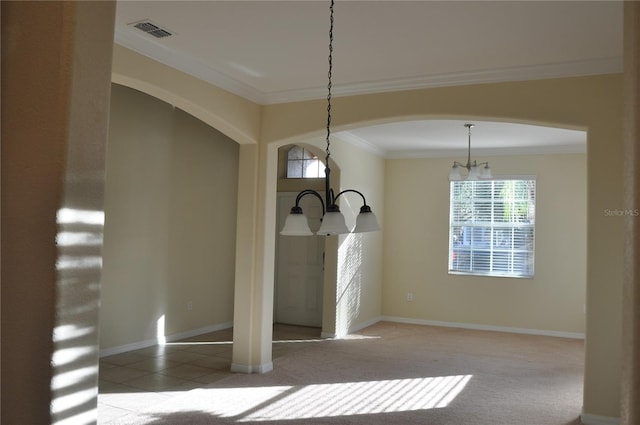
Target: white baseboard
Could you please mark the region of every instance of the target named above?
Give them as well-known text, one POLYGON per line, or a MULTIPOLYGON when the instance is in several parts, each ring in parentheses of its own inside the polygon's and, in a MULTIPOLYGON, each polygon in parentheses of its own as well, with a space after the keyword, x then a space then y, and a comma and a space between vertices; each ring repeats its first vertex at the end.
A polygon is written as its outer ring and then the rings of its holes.
POLYGON ((273 362, 269 362, 264 364, 255 366, 232 363, 231 368, 231 372, 248 374, 255 373, 261 374, 269 372, 273 370, 273 362))
POLYGON ((379 316, 374 318, 367 321, 356 324, 351 325, 348 330, 348 333, 353 333, 359 331, 372 325, 382 320, 382 316, 379 316))
POLYGON ((524 334, 548 336, 576 339, 584 339, 584 333, 563 332, 559 331, 543 330, 523 328, 506 327, 465 323, 437 321, 429 320, 408 318, 393 316, 381 316, 380 320, 392 322, 423 325, 434 326, 460 328, 465 329, 480 330, 502 332, 524 334))
MULTIPOLYGON (((170 335, 165 337, 165 342, 171 342, 199 335, 226 329, 233 328, 233 322, 226 322, 220 324, 212 325, 170 335)), ((136 350, 145 348, 161 344, 163 344, 156 339, 151 339, 100 350, 99 356, 104 357, 136 350)))
POLYGON ((219 324, 212 325, 187 331, 179 333, 166 336, 166 341, 171 342, 204 334, 221 330, 228 329, 233 327, 233 322, 227 322, 219 324))
POLYGON ((158 341, 155 339, 151 339, 123 345, 99 350, 99 356, 100 358, 123 353, 153 346, 158 345, 158 341))
MULTIPOLYGON (((358 331, 368 327, 380 321, 381 317, 379 316, 361 323, 353 324, 348 328, 347 333, 348 334, 354 333, 358 331)), ((339 338, 335 333, 325 332, 321 332, 320 337, 324 339, 330 339, 339 338)))
POLYGON ((583 413, 580 417, 582 424, 587 425, 618 425, 622 422, 620 418, 595 415, 583 413))

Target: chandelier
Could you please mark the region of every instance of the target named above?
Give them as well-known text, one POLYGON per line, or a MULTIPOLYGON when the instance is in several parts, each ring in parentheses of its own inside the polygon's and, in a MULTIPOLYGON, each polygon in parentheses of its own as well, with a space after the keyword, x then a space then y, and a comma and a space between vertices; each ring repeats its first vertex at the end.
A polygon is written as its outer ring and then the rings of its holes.
POLYGON ((357 217, 353 233, 376 231, 380 229, 375 216, 362 193, 353 189, 346 189, 335 195, 330 183, 330 168, 329 164, 330 154, 331 97, 332 79, 333 27, 334 20, 333 18, 334 0, 331 0, 330 9, 330 17, 328 69, 327 122, 326 129, 325 184, 325 194, 324 199, 316 190, 306 189, 297 194, 295 203, 286 219, 285 224, 280 234, 290 236, 304 236, 313 235, 309 227, 307 218, 299 204, 303 196, 312 195, 321 201, 323 212, 322 223, 317 233, 319 235, 333 235, 349 233, 344 217, 340 211, 337 201, 339 197, 347 193, 356 193, 362 198, 363 204, 357 217))
POLYGON ((488 162, 477 163, 475 159, 472 163, 471 160, 471 129, 475 125, 468 123, 463 125, 468 129, 468 155, 466 164, 454 161, 452 168, 449 175, 449 179, 452 181, 456 181, 463 180, 463 177, 460 172, 460 168, 466 168, 468 173, 466 180, 476 180, 479 178, 492 178, 492 174, 488 162))

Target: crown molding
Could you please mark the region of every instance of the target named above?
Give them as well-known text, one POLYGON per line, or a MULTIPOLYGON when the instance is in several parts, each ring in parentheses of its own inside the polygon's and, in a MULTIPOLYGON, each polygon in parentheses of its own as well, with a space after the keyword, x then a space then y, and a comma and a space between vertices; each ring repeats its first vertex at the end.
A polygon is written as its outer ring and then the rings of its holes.
POLYGON ((266 104, 266 98, 260 91, 210 67, 190 56, 169 48, 154 41, 133 33, 125 29, 116 29, 114 37, 115 43, 161 63, 237 95, 259 104, 266 104))
MULTIPOLYGON (((623 62, 621 57, 608 58, 530 66, 441 74, 422 76, 400 79, 354 83, 350 84, 333 84, 332 91, 332 96, 347 96, 376 93, 453 86, 504 82, 548 79, 619 73, 623 72, 623 62)), ((282 103, 318 99, 326 96, 326 86, 308 89, 296 90, 290 90, 263 94, 267 104, 282 103)))
MULTIPOLYGON (((389 80, 362 82, 347 84, 334 84, 332 91, 333 96, 346 96, 396 91, 463 85, 569 77, 616 73, 623 72, 622 56, 598 59, 528 66, 431 75, 389 80)), ((115 28, 115 42, 131 50, 259 104, 264 105, 320 99, 326 97, 326 86, 320 86, 313 88, 263 92, 228 75, 210 67, 190 56, 169 48, 155 41, 132 32, 129 28, 115 28)))
MULTIPOLYGON (((509 156, 532 155, 548 155, 571 154, 586 154, 586 145, 554 145, 550 146, 533 146, 515 147, 493 148, 473 148, 473 159, 479 159, 483 157, 509 156)), ((385 158, 390 159, 429 158, 446 158, 457 157, 466 158, 467 154, 467 149, 430 149, 426 148, 419 150, 408 150, 404 151, 400 150, 396 151, 388 152, 385 158)))
POLYGON ((373 154, 384 158, 388 157, 388 152, 385 150, 348 131, 341 131, 334 134, 335 137, 340 140, 362 149, 373 154))

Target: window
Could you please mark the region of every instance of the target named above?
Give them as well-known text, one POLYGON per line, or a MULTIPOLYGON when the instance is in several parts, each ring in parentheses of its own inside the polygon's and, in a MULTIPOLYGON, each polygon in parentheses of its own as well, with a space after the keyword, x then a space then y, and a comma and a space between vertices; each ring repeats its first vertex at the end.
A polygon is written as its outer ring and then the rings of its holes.
POLYGON ((451 181, 450 186, 449 273, 515 277, 534 277, 534 246, 536 181, 532 179, 525 180, 497 179, 477 181, 451 181))
POLYGON ((324 177, 324 163, 304 148, 297 146, 293 146, 287 153, 287 178, 319 178, 324 177))

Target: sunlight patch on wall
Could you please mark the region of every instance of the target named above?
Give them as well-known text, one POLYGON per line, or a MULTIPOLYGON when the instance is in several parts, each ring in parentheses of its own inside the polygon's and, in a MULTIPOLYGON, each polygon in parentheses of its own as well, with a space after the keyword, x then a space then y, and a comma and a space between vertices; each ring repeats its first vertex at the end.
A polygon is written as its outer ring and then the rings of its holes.
POLYGON ((156 331, 157 343, 160 345, 165 345, 166 343, 165 328, 165 315, 162 315, 157 321, 156 327, 156 331))
POLYGON ((346 237, 338 249, 338 276, 336 284, 337 288, 336 313, 336 337, 341 338, 348 334, 352 324, 359 314, 360 310, 362 283, 361 269, 362 265, 362 235, 350 233, 346 237))
POLYGON ((104 226, 104 211, 92 210, 86 210, 67 208, 61 208, 57 214, 57 224, 76 224, 95 225, 104 226))
POLYGON ((104 226, 104 211, 67 208, 61 208, 57 213, 58 232, 56 236, 56 242, 58 254, 56 263, 57 283, 56 323, 52 337, 54 348, 51 360, 52 376, 50 387, 52 398, 50 410, 52 424, 63 425, 69 424, 80 425, 95 423, 97 416, 98 374, 98 336, 95 324, 98 320, 100 282, 102 267, 102 246, 104 226))

